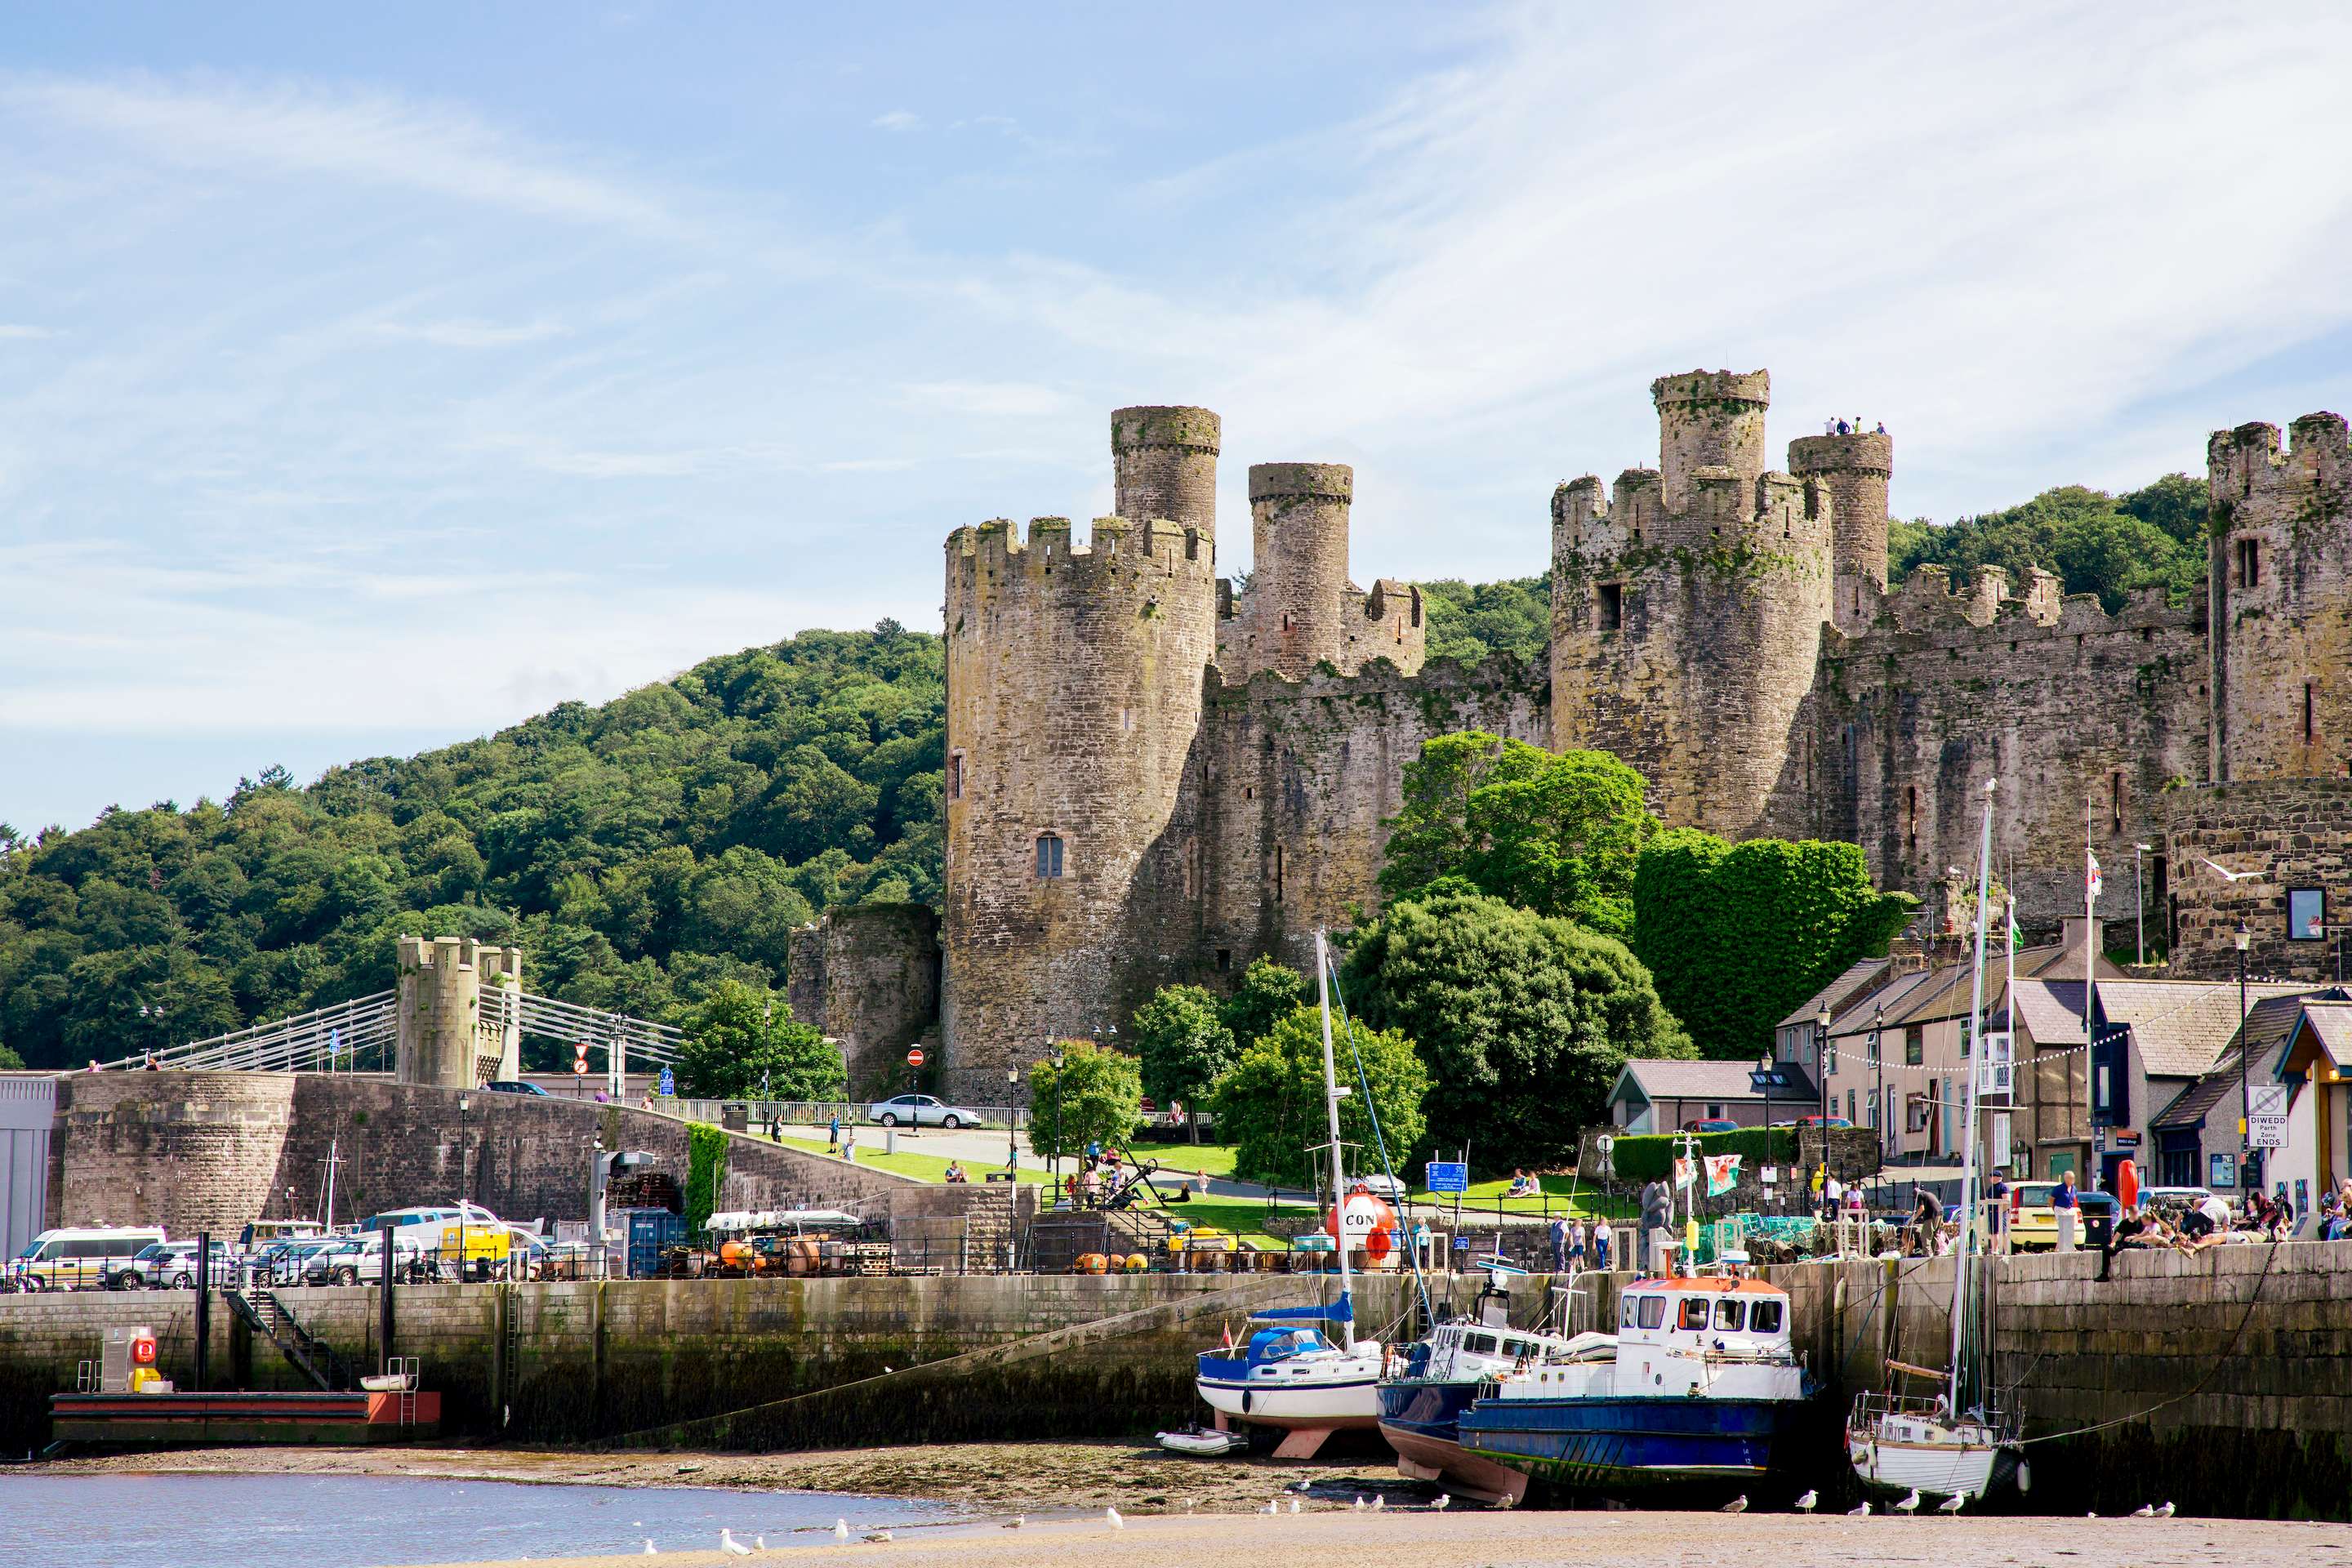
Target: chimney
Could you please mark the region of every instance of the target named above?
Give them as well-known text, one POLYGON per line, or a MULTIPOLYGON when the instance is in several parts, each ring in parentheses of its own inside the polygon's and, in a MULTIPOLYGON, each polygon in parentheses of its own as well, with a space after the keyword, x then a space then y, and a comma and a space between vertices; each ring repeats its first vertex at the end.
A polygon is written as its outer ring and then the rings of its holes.
MULTIPOLYGON (((2063 953, 2056 968, 2056 973, 2070 973, 2069 963, 2079 962, 2084 947, 2086 918, 2083 916, 2070 916, 2063 921, 2062 942, 2063 953)), ((2087 920, 2089 939, 2095 967, 2096 958, 2103 953, 2103 920, 2094 917, 2087 920)))

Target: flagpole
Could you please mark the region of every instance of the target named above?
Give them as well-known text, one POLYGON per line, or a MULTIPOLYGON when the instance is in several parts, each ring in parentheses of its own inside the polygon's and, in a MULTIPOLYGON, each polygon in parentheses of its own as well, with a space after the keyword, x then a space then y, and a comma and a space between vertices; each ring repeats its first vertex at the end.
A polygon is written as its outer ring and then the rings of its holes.
POLYGON ((2092 1173, 2089 1169, 2095 1113, 2095 1056, 2093 1017, 2095 960, 2094 955, 2097 872, 2093 843, 2093 817, 2096 797, 2086 791, 2085 805, 2084 941, 2084 994, 2083 1013, 2085 1071, 2084 1127, 2085 1167, 2080 1178, 2085 1191, 2092 1186, 2092 1173))

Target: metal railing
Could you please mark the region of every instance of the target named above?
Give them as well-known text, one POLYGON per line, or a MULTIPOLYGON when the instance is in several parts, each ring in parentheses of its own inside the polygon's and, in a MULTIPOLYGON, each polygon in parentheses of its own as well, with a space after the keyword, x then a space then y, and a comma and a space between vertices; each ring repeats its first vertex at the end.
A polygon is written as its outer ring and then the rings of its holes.
POLYGON ((383 991, 271 1022, 149 1053, 135 1054, 99 1064, 102 1069, 133 1068, 149 1065, 180 1070, 316 1070, 341 1067, 356 1068, 362 1053, 386 1058, 397 1036, 397 996, 394 991, 383 991))

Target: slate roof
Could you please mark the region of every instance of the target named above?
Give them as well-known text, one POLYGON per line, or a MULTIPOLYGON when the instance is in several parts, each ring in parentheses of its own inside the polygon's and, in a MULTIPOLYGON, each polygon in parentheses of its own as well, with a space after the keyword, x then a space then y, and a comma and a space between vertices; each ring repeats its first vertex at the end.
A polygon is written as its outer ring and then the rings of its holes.
POLYGON ((1892 963, 1888 958, 1865 959, 1849 967, 1779 1022, 1777 1029, 1813 1023, 1825 1001, 1833 1007, 1833 1027, 1836 1016, 1862 998, 1892 963))
MULTIPOLYGON (((1722 1061, 1644 1058, 1627 1061, 1621 1074, 1620 1088, 1629 1077, 1649 1100, 1762 1100, 1763 1096, 1752 1087, 1748 1075, 1757 1066, 1753 1061, 1722 1061)), ((1612 1100, 1618 1098, 1612 1089, 1612 1100)))
MULTIPOLYGON (((2129 1025, 2144 1070, 2152 1077, 2200 1077, 2210 1070, 2235 1037, 2241 1022, 2239 989, 2235 981, 2103 980, 2098 986, 2099 1011, 2107 1022, 2129 1025)), ((2261 982, 2246 987, 2250 1016, 2252 1003, 2310 994, 2317 986, 2261 982)), ((2291 1019, 2279 1023, 2282 1032, 2291 1019)))
MULTIPOLYGON (((2352 1005, 2318 1003, 2317 997, 2339 998, 2346 994, 2338 988, 2312 994, 2268 998, 2249 1007, 2245 1038, 2253 1054, 2252 1077, 2266 1082, 2273 1079, 2297 1019, 2308 1016, 2316 1033, 2333 1055, 2339 1048, 2352 1053, 2352 1005)), ((2152 1127, 2194 1128, 2225 1100, 2235 1096, 2239 1088, 2239 1049, 2234 1044, 2217 1059, 2209 1072, 2189 1085, 2149 1121, 2152 1127)))

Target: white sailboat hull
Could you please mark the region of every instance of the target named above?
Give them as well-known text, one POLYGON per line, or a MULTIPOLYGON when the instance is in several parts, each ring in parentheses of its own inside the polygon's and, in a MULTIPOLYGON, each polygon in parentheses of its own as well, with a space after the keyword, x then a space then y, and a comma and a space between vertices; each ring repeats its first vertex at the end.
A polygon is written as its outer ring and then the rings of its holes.
POLYGON ((1915 1489, 1929 1497, 1982 1499, 2018 1468, 2017 1449, 1994 1441, 1979 1428, 1962 1433, 1942 1425, 1915 1418, 1902 1424, 1899 1434, 1886 1423, 1849 1430, 1849 1456, 1859 1479, 1865 1486, 1900 1493, 1915 1489))
POLYGON ((1280 1428, 1317 1426, 1333 1428, 1377 1426, 1379 1419, 1378 1366, 1375 1363, 1358 1375, 1327 1380, 1286 1380, 1277 1387, 1257 1380, 1197 1380, 1198 1393, 1213 1410, 1232 1420, 1280 1428))

